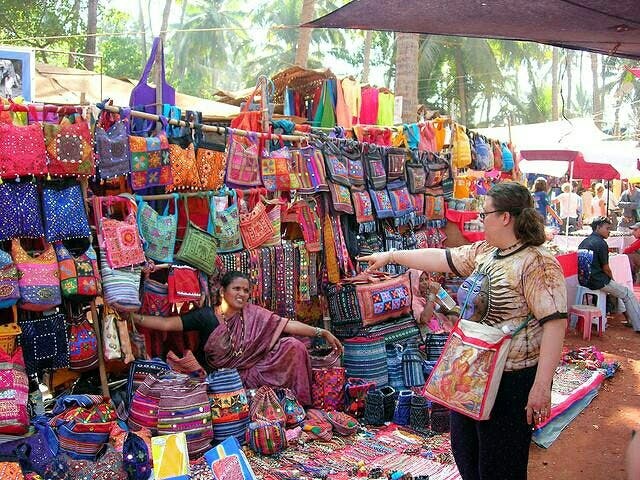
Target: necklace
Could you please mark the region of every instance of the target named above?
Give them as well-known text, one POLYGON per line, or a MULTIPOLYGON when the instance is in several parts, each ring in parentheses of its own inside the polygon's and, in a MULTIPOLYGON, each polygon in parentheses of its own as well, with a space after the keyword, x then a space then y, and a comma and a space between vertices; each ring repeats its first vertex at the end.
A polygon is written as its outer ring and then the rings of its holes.
POLYGON ((237 345, 227 322, 225 313, 221 311, 222 320, 227 328, 231 345, 232 355, 237 358, 243 354, 243 344, 245 336, 245 324, 242 311, 239 312, 240 319, 241 325, 241 332, 239 341, 240 349, 237 345))
POLYGON ((507 252, 519 245, 520 245, 520 241, 518 240, 513 244, 507 247, 502 249, 498 248, 498 252, 499 251, 502 253, 507 252))

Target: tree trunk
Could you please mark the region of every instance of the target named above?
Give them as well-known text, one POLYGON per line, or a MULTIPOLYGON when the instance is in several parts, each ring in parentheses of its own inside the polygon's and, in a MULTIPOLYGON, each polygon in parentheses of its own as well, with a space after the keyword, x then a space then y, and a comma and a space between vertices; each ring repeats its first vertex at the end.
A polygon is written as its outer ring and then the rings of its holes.
MULTIPOLYGON (((85 53, 94 55, 96 52, 96 42, 97 22, 98 0, 88 0, 87 27, 87 36, 86 40, 85 53)), ((85 67, 88 70, 94 70, 95 57, 87 56, 84 62, 85 67)))
POLYGON ((163 44, 166 39, 167 32, 170 13, 172 2, 172 0, 165 0, 165 4, 164 7, 161 27, 160 32, 160 36, 163 42, 163 44))
MULTIPOLYGON (((306 68, 308 59, 312 29, 308 28, 300 28, 299 33, 296 51, 295 64, 304 68, 306 68)), ((300 23, 304 24, 312 20, 313 18, 315 7, 315 0, 303 0, 300 23)))
POLYGON ((142 0, 138 0, 139 14, 138 21, 141 34, 141 40, 142 54, 143 52, 142 59, 142 68, 144 69, 147 59, 147 52, 146 29, 144 17, 142 0))
POLYGON ((188 1, 186 0, 182 0, 181 12, 180 21, 180 28, 182 29, 183 27, 186 14, 187 7, 188 1))
POLYGON ((570 113, 572 108, 572 87, 573 89, 572 80, 572 76, 573 56, 571 50, 566 50, 566 64, 565 69, 566 67, 567 83, 567 91, 565 108, 568 114, 570 113))
MULTIPOLYGON (((74 24, 73 33, 80 33, 78 27, 80 25, 81 9, 80 0, 74 0, 73 11, 73 22, 74 24)), ((75 53, 76 49, 72 46, 70 46, 71 53, 68 54, 67 61, 67 65, 70 69, 76 67, 75 63, 76 59, 75 53)))
POLYGON ((552 47, 552 111, 551 113, 552 117, 552 121, 557 121, 559 117, 559 103, 558 99, 559 95, 559 52, 556 47, 552 47))
POLYGON ((460 111, 460 116, 459 123, 466 126, 467 124, 467 105, 465 81, 465 73, 462 55, 462 48, 459 44, 455 46, 455 52, 456 78, 460 111))
POLYGON ((417 118, 418 98, 418 74, 419 38, 419 34, 396 33, 396 71, 395 94, 402 97, 402 118, 403 122, 408 123, 416 122, 417 118))
POLYGON ((372 30, 367 30, 365 34, 364 50, 363 55, 363 64, 362 83, 366 85, 369 81, 370 65, 370 59, 372 43, 372 30))
POLYGON ((489 127, 490 125, 490 117, 492 96, 491 98, 490 94, 487 98, 487 103, 486 122, 486 127, 489 127))
POLYGON ((600 103, 599 75, 598 62, 598 57, 596 53, 591 53, 590 56, 591 60, 592 80, 592 108, 593 118, 596 125, 600 128, 602 124, 602 109, 600 103))

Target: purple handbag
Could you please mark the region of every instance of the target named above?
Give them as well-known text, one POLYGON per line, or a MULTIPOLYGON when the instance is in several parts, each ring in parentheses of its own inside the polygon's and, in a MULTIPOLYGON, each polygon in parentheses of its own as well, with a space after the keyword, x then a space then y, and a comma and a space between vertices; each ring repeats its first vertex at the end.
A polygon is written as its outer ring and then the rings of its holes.
POLYGON ((155 37, 152 47, 146 66, 138 83, 132 90, 129 104, 133 107, 143 107, 140 109, 148 113, 161 114, 163 111, 156 111, 156 88, 148 85, 148 79, 151 69, 155 62, 157 49, 160 48, 161 73, 162 77, 162 103, 175 105, 175 89, 166 83, 163 46, 162 46, 160 37, 155 37))

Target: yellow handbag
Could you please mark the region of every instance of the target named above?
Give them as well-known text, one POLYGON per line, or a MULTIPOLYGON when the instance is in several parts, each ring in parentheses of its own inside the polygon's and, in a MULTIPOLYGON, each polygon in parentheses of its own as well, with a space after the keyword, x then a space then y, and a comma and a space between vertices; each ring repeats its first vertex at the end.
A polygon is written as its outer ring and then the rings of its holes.
POLYGON ((452 155, 452 163, 454 168, 467 168, 471 163, 471 152, 469 140, 463 126, 456 124, 454 129, 452 142, 453 146, 452 155))

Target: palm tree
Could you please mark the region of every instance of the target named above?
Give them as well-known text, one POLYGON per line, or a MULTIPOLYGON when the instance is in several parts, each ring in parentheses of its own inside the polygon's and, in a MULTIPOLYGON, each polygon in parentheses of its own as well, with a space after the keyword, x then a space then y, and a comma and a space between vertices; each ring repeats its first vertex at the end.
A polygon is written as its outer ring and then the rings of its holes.
POLYGON ((559 52, 557 47, 551 47, 552 53, 552 71, 551 80, 552 88, 551 86, 552 104, 552 120, 554 121, 558 120, 559 116, 559 52))
POLYGON ((372 36, 373 32, 371 30, 367 30, 365 34, 364 48, 363 53, 363 59, 362 82, 363 84, 367 84, 369 81, 369 77, 371 58, 372 36))
POLYGON ((416 118, 418 103, 418 70, 416 67, 418 62, 419 44, 419 35, 415 34, 400 33, 396 33, 396 75, 395 94, 403 97, 402 118, 403 122, 415 122, 416 118))
MULTIPOLYGON (((298 38, 296 51, 295 64, 302 67, 306 67, 311 39, 312 29, 306 28, 300 28, 298 34, 298 38)), ((315 7, 315 0, 303 0, 302 9, 300 17, 300 24, 305 24, 313 19, 315 7)))

